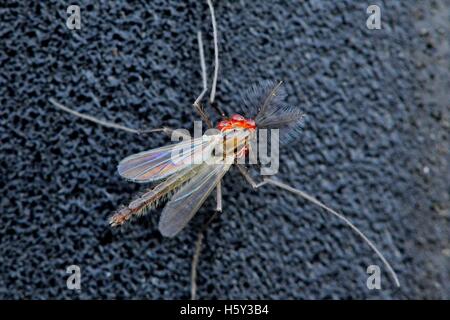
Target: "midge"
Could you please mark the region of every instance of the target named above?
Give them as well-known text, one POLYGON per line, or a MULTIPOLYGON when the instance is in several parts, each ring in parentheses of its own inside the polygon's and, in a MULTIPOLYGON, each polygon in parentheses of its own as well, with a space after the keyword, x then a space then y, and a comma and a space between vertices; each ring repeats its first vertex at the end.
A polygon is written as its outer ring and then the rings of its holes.
MULTIPOLYGON (((203 232, 216 215, 222 211, 221 179, 232 165, 236 165, 244 179, 255 189, 268 184, 292 193, 320 207, 343 221, 364 240, 383 262, 398 288, 400 284, 395 272, 383 255, 369 239, 350 221, 346 217, 327 206, 312 196, 298 189, 292 187, 276 179, 263 176, 261 182, 256 182, 247 170, 242 160, 255 151, 252 143, 260 129, 269 129, 278 134, 281 142, 290 141, 298 137, 304 114, 297 108, 287 106, 284 102, 285 94, 280 82, 264 81, 254 85, 242 94, 241 105, 245 112, 245 116, 237 114, 227 117, 214 102, 219 65, 216 22, 212 2, 208 0, 214 36, 214 72, 209 101, 222 119, 216 126, 218 132, 167 146, 142 152, 123 159, 118 166, 118 172, 124 178, 138 183, 159 182, 154 187, 141 195, 126 206, 118 210, 110 219, 111 226, 119 226, 133 218, 141 215, 167 197, 173 195, 162 211, 158 228, 164 236, 173 237, 182 230, 198 210, 212 191, 216 188, 216 210, 199 233, 193 258, 191 274, 191 297, 195 300, 196 290, 196 272, 203 236, 203 232), (204 160, 199 163, 186 160, 201 154, 204 160)), ((171 134, 175 131, 166 127, 141 131, 98 119, 75 111, 51 99, 49 101, 56 107, 79 117, 107 127, 123 130, 132 133, 161 132, 171 134)), ((202 106, 201 101, 208 90, 206 71, 201 32, 197 33, 202 76, 203 91, 192 105, 209 128, 215 127, 202 106)))
MULTIPOLYGON (((151 190, 145 193, 117 212, 110 220, 111 225, 115 226, 120 225, 132 218, 141 215, 152 206, 173 191, 178 189, 163 210, 160 218, 159 229, 164 236, 172 237, 182 230, 198 210, 232 165, 245 157, 251 150, 257 129, 276 129, 281 131, 281 137, 285 139, 292 138, 298 130, 303 118, 303 114, 298 108, 286 107, 281 100, 284 96, 279 83, 266 81, 254 86, 243 95, 242 104, 251 112, 252 108, 256 108, 256 114, 254 119, 246 118, 239 114, 235 114, 219 122, 217 126, 218 134, 206 136, 151 150, 132 155, 121 161, 118 166, 118 171, 121 176, 134 182, 143 183, 164 180, 151 190), (196 164, 191 160, 197 157, 204 161, 200 164, 196 164)), ((240 167, 245 176, 249 178, 244 167, 240 167)), ((204 119, 208 124, 210 119, 204 119)))

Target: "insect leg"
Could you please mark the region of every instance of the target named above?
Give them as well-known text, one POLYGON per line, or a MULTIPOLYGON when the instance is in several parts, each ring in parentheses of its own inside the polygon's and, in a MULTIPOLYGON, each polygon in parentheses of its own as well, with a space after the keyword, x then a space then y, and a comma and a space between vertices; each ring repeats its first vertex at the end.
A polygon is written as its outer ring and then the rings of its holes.
POLYGON ((207 80, 206 67, 204 55, 202 36, 201 31, 198 31, 197 33, 199 52, 201 68, 202 78, 202 82, 203 90, 194 102, 193 105, 197 112, 201 117, 203 121, 207 124, 209 128, 213 127, 212 123, 208 116, 205 112, 201 104, 201 101, 206 93, 208 89, 207 86, 207 80))
POLYGON ((267 183, 268 182, 264 181, 257 183, 251 176, 248 171, 246 167, 240 164, 236 164, 241 174, 245 179, 253 188, 254 189, 256 189, 263 185, 267 183))
POLYGON ((257 183, 255 182, 248 172, 245 167, 238 165, 239 170, 247 181, 251 184, 254 189, 256 189, 263 185, 268 184, 272 185, 290 192, 299 196, 309 201, 318 206, 337 217, 343 221, 364 240, 383 262, 394 281, 397 287, 401 287, 397 276, 395 272, 390 264, 384 256, 373 243, 373 242, 366 237, 363 232, 359 229, 347 218, 324 204, 312 196, 298 189, 292 187, 280 181, 269 178, 264 178, 263 182, 257 183))
POLYGON ((197 34, 198 43, 200 60, 202 77, 202 83, 203 89, 199 96, 197 98, 194 103, 194 106, 198 106, 200 102, 206 93, 208 88, 207 87, 207 81, 206 66, 205 62, 203 44, 201 31, 198 31, 197 34))
POLYGON ((217 29, 214 8, 212 4, 211 0, 207 0, 211 16, 212 25, 213 29, 214 47, 214 60, 215 58, 214 66, 214 73, 211 91, 210 96, 210 103, 213 103, 215 99, 217 80, 218 76, 219 62, 218 42, 217 35, 217 29))
POLYGON ((194 254, 192 259, 191 270, 191 300, 196 300, 196 294, 197 286, 196 282, 197 278, 197 268, 201 251, 202 241, 203 243, 204 234, 206 230, 213 220, 219 215, 221 211, 215 210, 213 214, 207 221, 203 226, 199 233, 198 234, 197 239, 195 245, 195 249, 194 254))
MULTIPOLYGON (((195 301, 197 287, 196 283, 197 275, 197 268, 201 250, 201 246, 203 241, 205 231, 218 214, 222 212, 222 198, 221 185, 220 181, 216 187, 216 209, 214 213, 204 225, 198 234, 195 246, 195 250, 192 261, 191 274, 191 299, 195 301)), ((225 117, 225 114, 220 109, 214 101, 215 98, 219 64, 217 30, 214 9, 211 0, 207 0, 211 16, 213 30, 215 63, 214 64, 214 73, 211 92, 210 95, 210 103, 213 107, 220 115, 221 117, 225 117)), ((205 60, 201 32, 197 32, 199 51, 202 73, 203 90, 194 103, 194 106, 202 118, 211 129, 213 126, 211 121, 201 106, 201 101, 207 91, 207 80, 205 60)))
MULTIPOLYGON (((214 54, 215 58, 214 67, 214 75, 213 79, 211 92, 209 101, 211 105, 217 112, 222 118, 226 116, 224 113, 218 106, 215 102, 215 98, 217 82, 219 64, 218 49, 217 30, 214 9, 210 0, 208 0, 208 4, 210 11, 212 23, 213 30, 214 44, 214 54)), ((206 116, 205 112, 201 106, 201 101, 208 90, 207 85, 207 79, 206 66, 205 62, 203 44, 201 31, 197 32, 199 52, 201 67, 202 75, 202 79, 203 89, 201 93, 194 102, 194 106, 203 119, 206 123, 210 122, 212 128, 212 124, 210 120, 205 120, 206 116)))
MULTIPOLYGON (((208 126, 210 128, 214 127, 212 123, 201 104, 201 101, 208 90, 207 85, 207 75, 204 54, 202 35, 201 31, 198 31, 197 33, 199 52, 201 68, 203 90, 194 102, 193 105, 196 110, 203 120, 208 126)), ((216 211, 222 212, 222 202, 221 183, 219 183, 216 188, 217 202, 216 211)), ((214 13, 212 10, 211 14, 213 15, 214 13)))
POLYGON ((216 212, 222 212, 222 196, 221 187, 221 183, 220 181, 216 187, 217 192, 216 195, 216 212))
POLYGON ((298 189, 292 187, 280 181, 268 178, 264 178, 264 182, 278 187, 300 196, 327 211, 342 220, 362 238, 371 248, 375 252, 385 265, 392 277, 397 287, 400 287, 400 283, 396 274, 392 267, 387 260, 383 255, 369 239, 347 218, 324 204, 315 198, 308 194, 298 189))
POLYGON ((51 104, 57 108, 76 116, 82 119, 87 120, 105 127, 121 130, 131 133, 138 134, 142 134, 154 132, 163 132, 170 136, 173 131, 171 128, 166 127, 150 129, 143 130, 131 128, 124 126, 111 122, 96 118, 92 116, 81 113, 71 109, 66 106, 62 105, 52 98, 50 98, 49 101, 51 104))
POLYGON ((219 66, 220 65, 219 60, 218 41, 216 21, 215 17, 214 8, 212 4, 211 0, 207 0, 210 11, 213 31, 214 51, 214 73, 211 91, 209 100, 211 105, 222 118, 225 118, 225 114, 218 105, 215 101, 215 98, 219 66))

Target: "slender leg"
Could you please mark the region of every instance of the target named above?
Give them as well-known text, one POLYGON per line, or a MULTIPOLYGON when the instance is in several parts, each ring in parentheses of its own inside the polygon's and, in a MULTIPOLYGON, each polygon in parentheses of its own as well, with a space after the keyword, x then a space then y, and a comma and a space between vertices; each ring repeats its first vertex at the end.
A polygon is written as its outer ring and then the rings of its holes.
POLYGON ((241 165, 238 165, 238 168, 246 180, 254 189, 256 189, 266 184, 270 184, 279 188, 283 189, 299 196, 309 201, 318 206, 337 217, 343 221, 364 240, 377 255, 382 261, 388 270, 395 283, 397 287, 401 287, 397 276, 391 265, 383 255, 377 248, 373 243, 373 242, 366 237, 363 232, 358 229, 349 219, 324 204, 312 196, 298 189, 292 187, 278 180, 273 179, 264 177, 264 181, 260 183, 256 183, 250 175, 245 167, 241 165))
POLYGON ((214 74, 213 81, 211 87, 211 94, 209 98, 209 101, 211 105, 217 112, 222 118, 225 118, 225 113, 219 107, 215 101, 216 95, 217 79, 219 75, 219 46, 217 38, 217 27, 216 20, 214 12, 214 8, 212 4, 211 0, 208 0, 209 11, 211 12, 211 21, 213 29, 214 45, 214 74))
MULTIPOLYGON (((197 268, 200 255, 202 242, 204 237, 204 233, 209 225, 222 210, 222 200, 221 183, 219 183, 216 188, 216 209, 214 213, 201 229, 198 234, 191 266, 191 299, 195 301, 197 287, 196 283, 197 275, 197 268)), ((206 124, 211 128, 214 126, 202 107, 201 101, 207 91, 207 80, 205 60, 201 32, 197 32, 199 51, 202 73, 202 79, 203 89, 200 95, 198 96, 193 105, 206 124)), ((210 97, 210 103, 219 114, 224 118, 224 114, 214 102, 216 91, 219 63, 218 55, 217 32, 216 22, 214 13, 214 9, 210 0, 208 0, 208 4, 210 11, 213 26, 214 46, 215 64, 214 75, 210 97)))
POLYGON ((222 211, 222 203, 221 182, 216 187, 217 193, 216 204, 217 202, 216 208, 213 214, 202 227, 198 233, 197 238, 195 245, 195 249, 191 265, 191 300, 196 300, 196 296, 197 286, 196 282, 197 278, 197 269, 203 240, 205 231, 211 223, 222 211))
POLYGON ((240 164, 237 164, 237 166, 240 172, 247 182, 251 185, 253 189, 256 189, 263 185, 267 183, 266 181, 261 181, 263 182, 258 183, 251 177, 246 167, 240 164))
POLYGON ((194 106, 198 105, 206 93, 208 88, 207 87, 207 83, 206 66, 205 62, 203 44, 201 31, 197 31, 197 37, 199 50, 199 54, 201 66, 202 78, 202 83, 203 89, 201 93, 197 98, 194 103, 194 106))
POLYGON ((210 128, 214 127, 213 126, 211 120, 205 112, 201 104, 201 101, 208 89, 207 87, 207 83, 206 66, 205 62, 203 46, 202 35, 200 31, 197 32, 197 33, 199 52, 201 66, 202 76, 202 80, 203 90, 194 102, 193 105, 197 112, 208 126, 210 128))
POLYGON ((211 0, 208 0, 208 4, 210 12, 213 31, 214 51, 214 72, 211 90, 210 97, 209 101, 211 105, 222 118, 225 118, 225 114, 217 104, 215 101, 216 89, 218 76, 219 66, 220 66, 219 59, 218 39, 217 32, 217 28, 214 10, 211 0))
POLYGON ((218 44, 217 29, 214 8, 212 4, 211 0, 207 0, 211 16, 212 25, 213 29, 214 47, 214 60, 215 58, 214 67, 214 73, 211 91, 210 96, 210 102, 213 103, 215 99, 217 80, 218 76, 219 64, 219 57, 218 44))
MULTIPOLYGON (((217 29, 214 11, 214 9, 210 0, 208 0, 208 4, 210 11, 212 23, 213 30, 214 44, 214 54, 215 58, 214 67, 214 75, 213 79, 211 92, 209 101, 211 105, 222 118, 226 117, 225 116, 224 112, 220 109, 215 101, 216 90, 219 64, 218 50, 217 29)), ((194 106, 204 121, 212 127, 212 123, 211 122, 205 113, 201 105, 201 101, 207 91, 207 85, 206 66, 205 62, 203 44, 201 32, 199 31, 197 34, 202 74, 202 79, 203 89, 201 93, 195 101, 194 106)))
POLYGON ((221 182, 219 182, 216 188, 217 192, 216 193, 216 203, 217 203, 216 207, 216 211, 218 212, 222 212, 222 201, 221 182))
POLYGON ((156 132, 162 132, 168 135, 172 135, 173 129, 166 127, 150 129, 141 130, 127 127, 111 122, 96 118, 92 116, 81 113, 71 109, 66 106, 62 105, 52 98, 50 98, 49 101, 51 104, 57 108, 74 115, 82 119, 87 120, 105 127, 121 130, 131 133, 138 134, 142 134, 156 132))
POLYGON ((149 129, 140 129, 138 130, 138 134, 144 134, 156 132, 163 132, 167 134, 167 135, 171 135, 174 130, 168 127, 161 127, 163 128, 149 129))
POLYGON ((212 128, 213 126, 212 122, 209 118, 209 117, 204 110, 201 103, 200 102, 194 105, 194 106, 197 112, 205 123, 207 124, 209 128, 212 128))

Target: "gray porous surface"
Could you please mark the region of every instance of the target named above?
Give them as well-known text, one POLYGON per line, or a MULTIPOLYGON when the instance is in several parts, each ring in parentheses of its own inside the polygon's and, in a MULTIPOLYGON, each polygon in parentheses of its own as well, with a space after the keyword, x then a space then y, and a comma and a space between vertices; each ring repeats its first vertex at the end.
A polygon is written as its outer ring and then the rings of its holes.
MULTIPOLYGON (((288 103, 303 109, 306 115, 303 131, 297 142, 282 146, 279 179, 307 192, 349 217, 380 249, 396 270, 402 287, 397 289, 380 259, 348 226, 332 215, 298 197, 269 185, 253 191, 234 167, 224 178, 223 196, 224 210, 207 231, 199 264, 198 295, 200 299, 367 299, 450 298, 450 190, 449 153, 450 61, 449 30, 450 0, 415 1, 375 0, 381 8, 382 30, 369 30, 366 26, 368 1, 353 0, 327 1, 215 1, 220 55, 217 102, 228 114, 241 111, 240 92, 261 79, 284 80, 288 103), (366 285, 368 265, 381 266, 381 290, 369 290, 366 285)), ((0 3, 0 222, 0 298, 67 299, 119 298, 136 299, 181 299, 190 297, 190 266, 197 232, 214 210, 215 196, 211 195, 188 226, 176 238, 163 238, 157 228, 161 207, 119 229, 110 229, 107 218, 146 186, 125 181, 116 172, 117 163, 128 155, 167 144, 171 139, 161 133, 138 135, 98 126, 56 109, 47 101, 50 97, 80 112, 135 128, 170 127, 191 129, 198 118, 191 105, 202 89, 196 33, 202 30, 209 80, 213 71, 213 37, 207 1, 75 1, 81 8, 81 30, 70 30, 66 25, 68 1, 10 1, 0 3), (81 290, 68 290, 66 267, 77 264, 81 269, 81 290)), ((215 122, 221 119, 207 107, 215 122)))

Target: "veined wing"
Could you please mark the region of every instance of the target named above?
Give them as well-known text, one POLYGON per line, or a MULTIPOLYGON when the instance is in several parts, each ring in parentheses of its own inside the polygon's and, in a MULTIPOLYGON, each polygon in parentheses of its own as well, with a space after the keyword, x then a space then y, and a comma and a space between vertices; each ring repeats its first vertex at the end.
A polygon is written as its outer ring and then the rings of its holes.
POLYGON ((204 136, 198 138, 159 148, 146 151, 132 155, 122 160, 118 166, 118 171, 121 176, 132 181, 141 183, 159 180, 188 167, 194 165, 194 159, 203 159, 212 153, 211 151, 220 139, 214 136, 204 136))
POLYGON ((200 165, 194 165, 190 167, 173 174, 155 186, 151 189, 140 195, 127 205, 119 209, 110 219, 110 223, 113 227, 121 225, 135 217, 143 215, 150 209, 158 204, 158 203, 172 192, 194 177, 197 173, 200 165))
POLYGON ((159 229, 162 235, 169 237, 175 236, 178 232, 182 230, 198 210, 211 192, 217 185, 225 174, 229 169, 232 163, 230 162, 224 162, 216 164, 202 164, 197 175, 193 178, 176 193, 165 207, 162 212, 159 224, 159 229))

